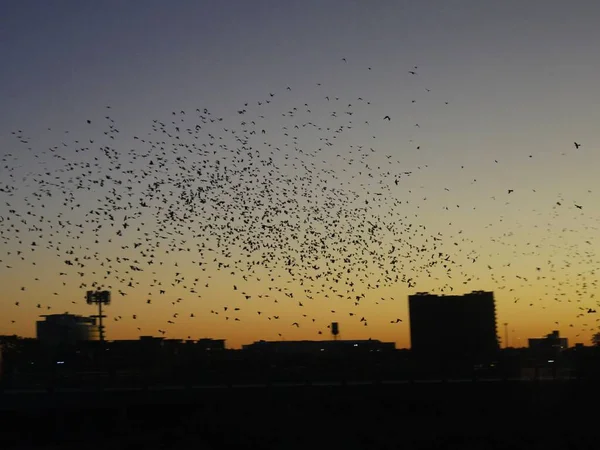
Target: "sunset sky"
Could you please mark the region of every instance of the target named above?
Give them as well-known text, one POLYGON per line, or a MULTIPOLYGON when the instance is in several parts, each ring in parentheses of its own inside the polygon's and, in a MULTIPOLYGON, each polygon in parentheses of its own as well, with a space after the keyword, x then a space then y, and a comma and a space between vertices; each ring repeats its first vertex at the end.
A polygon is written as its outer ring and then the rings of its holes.
POLYGON ((338 321, 343 339, 381 339, 409 347, 408 295, 417 292, 460 294, 476 290, 494 290, 501 339, 507 322, 511 345, 526 345, 528 339, 557 329, 571 341, 589 344, 600 316, 587 310, 598 308, 600 168, 599 2, 590 0, 359 1, 84 1, 4 1, 0 7, 0 334, 35 335, 35 322, 40 314, 69 312, 86 315, 95 313, 84 301, 86 289, 111 289, 113 302, 106 310, 108 339, 133 339, 145 334, 173 338, 224 338, 230 348, 258 340, 329 339, 328 323, 338 321))

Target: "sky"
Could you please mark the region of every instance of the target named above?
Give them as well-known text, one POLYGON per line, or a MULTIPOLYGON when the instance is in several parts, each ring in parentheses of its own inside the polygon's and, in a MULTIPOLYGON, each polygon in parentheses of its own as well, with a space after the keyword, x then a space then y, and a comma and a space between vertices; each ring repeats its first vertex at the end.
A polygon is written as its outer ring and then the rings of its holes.
POLYGON ((311 1, 72 1, 55 2, 5 1, 0 5, 0 284, 0 334, 34 335, 38 315, 67 312, 86 315, 95 313, 84 301, 86 289, 110 289, 113 302, 106 309, 108 339, 135 339, 142 334, 178 338, 224 338, 233 349, 256 340, 329 339, 328 323, 338 321, 342 339, 380 339, 409 347, 408 295, 415 293, 461 294, 480 289, 495 292, 499 338, 517 347, 557 329, 572 342, 587 343, 598 328, 596 309, 600 183, 597 178, 600 92, 597 88, 600 3, 593 1, 311 1))

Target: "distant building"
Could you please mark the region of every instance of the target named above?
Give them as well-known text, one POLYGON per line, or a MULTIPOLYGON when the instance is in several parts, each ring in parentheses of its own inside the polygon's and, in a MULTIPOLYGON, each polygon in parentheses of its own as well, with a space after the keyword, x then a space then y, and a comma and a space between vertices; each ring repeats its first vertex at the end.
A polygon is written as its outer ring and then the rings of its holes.
POLYGON ((568 339, 560 337, 558 329, 549 334, 542 338, 532 338, 528 339, 529 348, 533 354, 537 356, 550 358, 558 356, 562 351, 568 349, 568 339))
POLYGON ((435 295, 427 293, 419 293, 409 296, 409 306, 411 350, 415 355, 434 359, 465 359, 481 361, 495 358, 499 349, 497 329, 495 303, 493 292, 479 291, 474 291, 464 295, 435 295))
POLYGON ((204 338, 197 341, 178 339, 163 339, 161 346, 168 352, 178 354, 183 351, 194 352, 214 351, 225 350, 225 339, 218 339, 204 338))
POLYGON ((69 345, 74 345, 83 341, 98 341, 99 337, 100 331, 95 318, 87 317, 65 313, 61 314, 46 315, 40 316, 45 319, 36 322, 37 339, 44 345, 54 346, 69 345))
POLYGON ((110 342, 110 346, 116 349, 132 349, 136 351, 142 351, 146 353, 156 353, 163 350, 177 353, 182 349, 198 351, 210 351, 225 350, 225 339, 219 339, 204 338, 197 341, 177 339, 166 339, 162 337, 146 336, 140 336, 139 340, 116 340, 110 342))
POLYGON ((226 349, 225 339, 202 338, 198 340, 195 344, 198 349, 209 351, 218 351, 226 349))
MULTIPOLYGON (((572 363, 578 360, 572 351, 570 355, 566 350, 568 349, 568 339, 560 337, 559 332, 556 330, 542 338, 532 338, 528 339, 527 357, 522 372, 522 377, 531 379, 560 378, 571 376, 572 363)), ((581 351, 582 347, 577 350, 581 351)))
POLYGON ((316 341, 302 340, 304 341, 266 341, 262 340, 246 345, 242 345, 242 350, 269 353, 284 353, 288 354, 311 353, 345 353, 372 352, 391 351, 395 350, 395 342, 388 343, 377 340, 338 340, 316 341))
MULTIPOLYGON (((164 339, 163 337, 147 336, 140 336, 139 338, 139 342, 143 342, 144 343, 158 345, 160 346, 164 339)), ((136 341, 131 341, 134 342, 138 342, 136 341)))

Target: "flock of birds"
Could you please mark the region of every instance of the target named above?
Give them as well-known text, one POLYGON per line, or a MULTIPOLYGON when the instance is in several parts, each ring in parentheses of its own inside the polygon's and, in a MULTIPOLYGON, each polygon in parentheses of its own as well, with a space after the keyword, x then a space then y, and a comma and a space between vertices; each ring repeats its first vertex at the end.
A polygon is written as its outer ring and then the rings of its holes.
MULTIPOLYGON (((31 305, 46 312, 70 294, 98 289, 112 290, 115 305, 128 303, 135 313, 113 316, 114 321, 129 321, 139 331, 168 335, 177 321, 213 315, 215 320, 244 322, 249 315, 272 322, 268 325, 282 338, 290 327, 306 327, 320 335, 342 310, 347 319, 368 327, 369 315, 360 305, 394 301, 395 297, 381 296, 382 289, 415 292, 424 284, 429 291, 444 294, 479 289, 483 268, 499 290, 513 291, 513 302, 519 302, 519 288, 544 285, 542 299, 526 301, 532 306, 547 307, 548 299, 576 303, 577 313, 570 324, 586 332, 597 330, 597 320, 575 321, 595 312, 596 269, 598 261, 590 241, 562 243, 552 222, 565 214, 585 214, 584 205, 561 197, 545 212, 547 232, 536 245, 526 246, 514 239, 515 231, 505 227, 490 241, 498 246, 508 248, 513 260, 504 261, 489 252, 490 242, 478 242, 471 233, 445 222, 440 211, 438 224, 425 224, 421 212, 428 202, 417 183, 432 168, 427 164, 406 168, 402 153, 382 150, 369 127, 394 126, 394 116, 379 112, 368 98, 339 96, 317 82, 315 101, 298 101, 291 86, 243 104, 229 116, 217 115, 207 108, 179 109, 152 121, 147 132, 128 135, 109 106, 97 117, 83 118, 77 131, 46 130, 61 141, 45 150, 24 130, 13 131, 16 147, 2 156, 0 184, 0 239, 2 246, 0 277, 13 283, 28 276, 35 289, 24 282, 11 306, 31 305), (537 262, 530 278, 519 270, 511 280, 508 270, 512 262, 539 253, 542 247, 553 248, 557 259, 537 262), (172 309, 157 330, 144 329, 145 308, 164 303, 172 309), (312 316, 305 304, 326 303, 332 317, 312 316), (53 292, 46 299, 28 298, 29 289, 39 294, 46 275, 53 292), (577 265, 576 273, 565 278, 560 275, 577 265), (287 322, 278 308, 296 317, 287 322)), ((477 206, 447 203, 442 209, 476 214, 477 206)), ((421 151, 417 133, 405 144, 410 151, 421 151)), ((403 324, 403 318, 388 317, 389 324, 403 324)), ((409 77, 419 77, 418 66, 407 71, 409 77)), ((582 230, 561 230, 562 235, 581 234, 582 230)), ((496 195, 518 195, 512 187, 496 195)), ((445 99, 438 99, 441 109, 451 106, 445 99)), ((431 88, 421 88, 423 95, 431 95, 431 88)), ((416 121, 413 127, 418 133, 422 126, 416 121)), ((432 194, 440 197, 451 188, 432 194)), ((575 152, 582 145, 574 141, 575 152)))

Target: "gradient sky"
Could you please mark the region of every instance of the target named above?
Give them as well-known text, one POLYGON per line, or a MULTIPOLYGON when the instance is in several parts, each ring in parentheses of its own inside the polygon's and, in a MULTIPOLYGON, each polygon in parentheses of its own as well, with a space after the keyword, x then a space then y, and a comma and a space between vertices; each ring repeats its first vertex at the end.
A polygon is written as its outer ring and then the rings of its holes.
MULTIPOLYGON (((93 313, 83 300, 81 283, 112 286, 114 303, 108 309, 107 333, 110 340, 167 331, 166 337, 224 337, 232 348, 258 339, 318 339, 328 336, 327 323, 339 321, 343 339, 376 338, 409 346, 407 295, 420 291, 464 293, 472 290, 494 290, 498 312, 499 335, 505 338, 503 323, 509 322, 510 345, 525 345, 528 337, 537 337, 556 329, 574 342, 588 343, 598 329, 597 315, 586 312, 598 304, 600 2, 556 0, 506 1, 4 1, 0 6, 0 334, 35 335, 35 320, 43 312, 93 313), (269 132, 252 144, 257 154, 268 155, 275 146, 277 173, 294 184, 309 165, 321 178, 304 181, 316 194, 310 202, 320 211, 309 216, 300 208, 289 219, 320 226, 313 221, 319 214, 330 217, 334 208, 317 189, 339 189, 358 202, 371 198, 368 212, 344 202, 352 217, 330 238, 330 249, 338 249, 333 240, 350 236, 357 228, 367 233, 365 223, 381 221, 391 228, 378 228, 380 245, 371 246, 371 260, 351 263, 355 293, 364 295, 357 307, 352 299, 336 297, 330 288, 338 288, 331 276, 320 291, 288 273, 279 258, 287 247, 297 256, 312 245, 264 232, 265 241, 277 244, 271 275, 278 274, 277 281, 269 282, 267 273, 220 270, 212 255, 156 251, 154 274, 149 269, 133 275, 137 284, 132 288, 113 276, 103 280, 99 274, 107 257, 114 263, 117 256, 143 259, 133 245, 144 233, 160 232, 152 213, 135 218, 140 229, 109 242, 103 234, 100 243, 86 219, 100 197, 110 193, 116 204, 126 208, 117 213, 134 215, 139 208, 126 205, 132 198, 117 191, 149 168, 142 158, 130 159, 149 150, 139 139, 160 139, 174 159, 182 148, 174 145, 193 142, 198 146, 253 119, 269 132), (78 191, 67 180, 95 156, 106 164, 94 176, 110 174, 123 182, 113 191, 78 191), (431 245, 431 236, 443 236, 439 249, 454 262, 452 279, 443 270, 429 277, 412 246, 431 245), (381 282, 390 259, 401 248, 402 274, 416 281, 416 286, 381 282), (190 135, 176 141, 173 120, 193 129, 204 109, 223 121, 205 125, 192 141, 190 135), (426 226, 425 238, 416 236, 394 246, 393 226, 426 226), (119 169, 102 159, 101 145, 110 145, 124 164, 119 169), (326 129, 354 122, 326 146, 322 138, 326 129), (87 256, 85 270, 65 265, 65 259, 87 256), (161 121, 169 127, 170 135, 154 129, 161 121), (153 278, 170 287, 162 296, 153 278), (31 251, 31 241, 52 245, 31 251), (66 183, 46 196, 51 183, 66 183), (192 280, 199 278, 197 291, 190 293, 192 280), (43 215, 39 231, 31 227, 43 215), (80 164, 70 173, 67 164, 80 164), (396 186, 393 179, 406 171, 396 186)), ((217 236, 203 236, 199 226, 224 211, 198 212, 191 230, 176 239, 213 245, 217 236)), ((232 252, 247 264, 257 256, 232 247, 232 252)), ((239 175, 242 186, 261 186, 261 179, 239 175)), ((227 187, 218 191, 224 202, 240 201, 227 187)), ((212 163, 233 164, 233 159, 219 153, 210 156, 212 163)), ((168 194, 166 208, 179 209, 176 193, 168 194)), ((273 195, 277 201, 296 197, 282 190, 273 195)), ((222 138, 231 149, 240 146, 231 136, 222 138)), ((339 260, 331 266, 334 273, 345 271, 339 260)), ((311 263, 297 271, 310 276, 311 263)), ((170 173, 183 174, 170 161, 170 173)), ((232 206, 233 221, 243 220, 232 206)))

